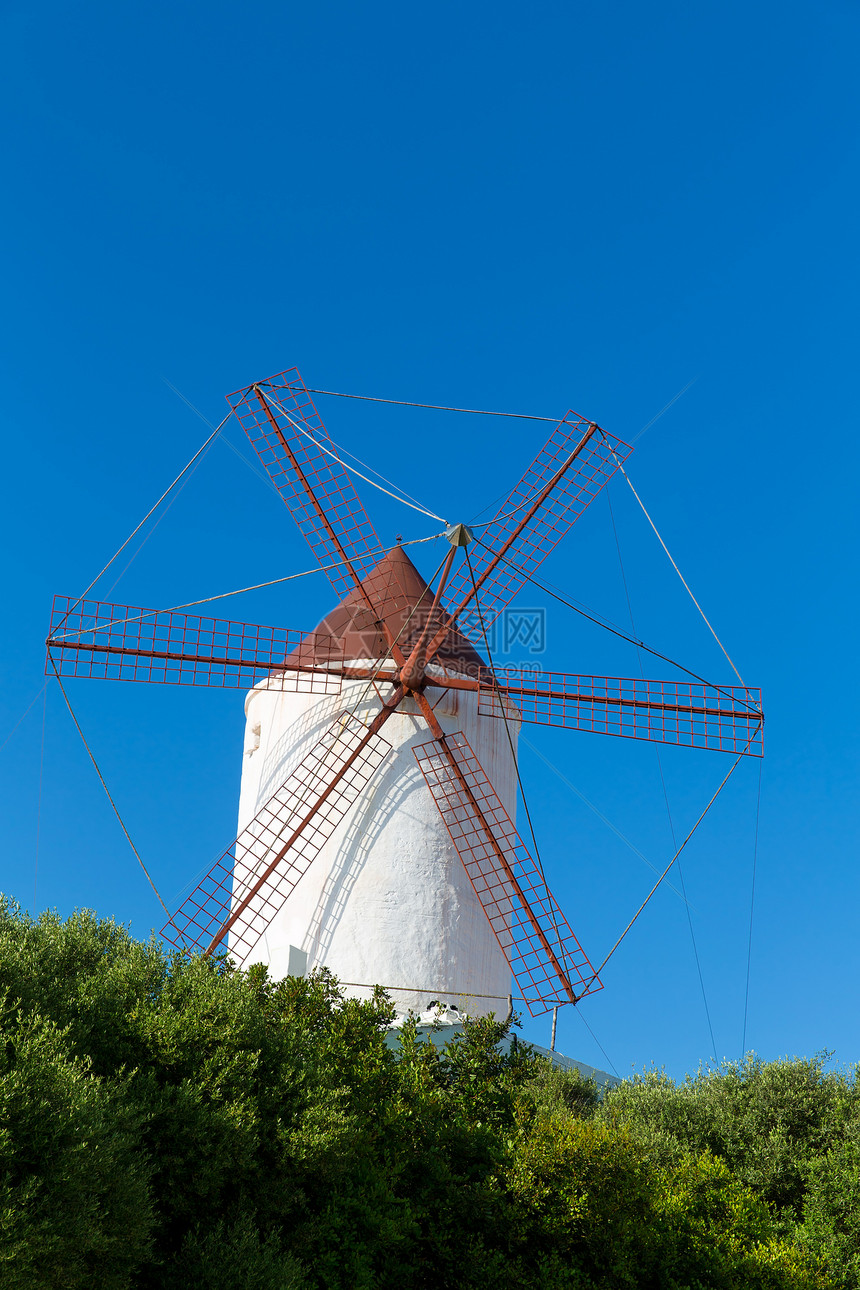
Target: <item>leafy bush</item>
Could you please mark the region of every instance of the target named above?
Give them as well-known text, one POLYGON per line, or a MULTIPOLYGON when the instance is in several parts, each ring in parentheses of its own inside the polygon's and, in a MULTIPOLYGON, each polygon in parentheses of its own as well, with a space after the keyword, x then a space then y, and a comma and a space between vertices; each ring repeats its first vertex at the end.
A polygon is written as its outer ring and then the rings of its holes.
POLYGON ((396 1053, 385 1044, 392 1008, 381 991, 366 1003, 344 998, 328 973, 274 983, 260 967, 238 972, 228 962, 166 954, 159 943, 139 944, 122 928, 88 913, 31 920, 9 905, 0 907, 0 1270, 0 1287, 292 1290, 451 1287, 601 1288, 648 1287, 782 1288, 858 1286, 860 1171, 854 1086, 813 1063, 744 1064, 676 1085, 654 1075, 623 1085, 600 1102, 593 1084, 536 1058, 527 1046, 501 1051, 508 1028, 490 1019, 468 1024, 463 1035, 440 1052, 406 1024, 396 1053))
POLYGON ((764 1063, 752 1057, 689 1077, 680 1087, 655 1072, 625 1083, 606 1098, 600 1112, 603 1122, 626 1126, 663 1161, 678 1159, 682 1153, 709 1151, 725 1162, 733 1174, 791 1219, 802 1216, 809 1163, 825 1152, 856 1112, 854 1087, 840 1074, 824 1073, 824 1054, 814 1059, 764 1063))
POLYGON ((93 1075, 90 1061, 71 1054, 68 1033, 33 1009, 26 1014, 10 1005, 7 993, 0 1015, 0 1285, 40 1288, 48 1286, 118 1288, 130 1284, 131 1274, 150 1256, 152 1212, 149 1163, 140 1151, 141 1117, 128 1099, 122 1079, 111 1085, 93 1075))

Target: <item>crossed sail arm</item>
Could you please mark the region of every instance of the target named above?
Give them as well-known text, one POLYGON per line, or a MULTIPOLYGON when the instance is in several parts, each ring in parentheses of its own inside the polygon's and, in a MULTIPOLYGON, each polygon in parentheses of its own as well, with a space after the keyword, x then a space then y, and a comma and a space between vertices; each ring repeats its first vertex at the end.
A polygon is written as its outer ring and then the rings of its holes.
POLYGON ((479 538, 469 550, 472 569, 464 561, 448 585, 444 599, 445 606, 455 617, 463 613, 477 614, 477 601, 479 597, 484 626, 488 628, 588 507, 632 449, 574 412, 568 412, 553 432, 537 457, 503 502, 490 526, 478 530, 479 538))
POLYGON ((360 586, 378 562, 383 548, 349 475, 337 457, 337 453, 297 369, 292 369, 228 396, 228 400, 266 470, 320 564, 327 567, 325 571, 340 601, 360 586))
POLYGON ((465 736, 459 732, 414 747, 414 754, 429 789, 529 1009, 533 1016, 579 999, 601 987, 588 960, 465 736))
MULTIPOLYGON (((392 748, 378 732, 406 694, 414 694, 436 737, 413 749, 423 776, 531 1013, 540 1013, 602 987, 464 734, 443 735, 423 691, 424 683, 477 691, 479 714, 632 738, 761 755, 762 710, 759 690, 529 671, 425 677, 424 672, 454 628, 478 641, 595 498, 632 449, 570 411, 473 545, 428 612, 428 623, 407 662, 399 634, 386 622, 384 609, 402 595, 395 573, 382 559, 383 547, 297 371, 293 369, 227 396, 260 459, 338 595, 363 615, 354 626, 383 633, 390 662, 381 670, 352 666, 333 638, 180 613, 56 597, 48 644, 49 666, 59 674, 249 689, 255 686, 310 693, 339 694, 343 677, 362 677, 393 689, 369 727, 344 712, 229 847, 163 931, 175 945, 208 953, 224 948, 244 963, 392 748)), ((418 606, 406 605, 410 621, 418 606)))
POLYGON ((221 856, 161 932, 165 939, 179 948, 208 952, 227 949, 240 964, 248 958, 261 937, 392 748, 378 732, 379 719, 369 728, 347 713, 342 714, 221 856))

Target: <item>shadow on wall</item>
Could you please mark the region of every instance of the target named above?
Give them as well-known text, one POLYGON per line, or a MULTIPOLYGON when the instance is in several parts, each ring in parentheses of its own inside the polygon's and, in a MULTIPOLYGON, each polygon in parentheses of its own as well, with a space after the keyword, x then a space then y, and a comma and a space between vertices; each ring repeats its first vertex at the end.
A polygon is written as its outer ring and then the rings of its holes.
MULTIPOLYGON (((497 942, 442 820, 431 803, 425 780, 410 750, 431 736, 415 701, 406 700, 393 719, 398 725, 395 747, 334 834, 323 862, 329 867, 301 944, 310 968, 327 962, 336 936, 370 854, 394 821, 414 837, 426 836, 425 855, 440 866, 435 884, 436 904, 429 919, 440 929, 437 948, 438 971, 431 983, 434 989, 454 989, 477 975, 486 991, 495 974, 490 963, 498 954, 497 942), (403 727, 406 722, 413 728, 407 734, 403 727)), ((359 681, 336 695, 318 697, 279 732, 273 745, 264 737, 290 713, 283 700, 261 692, 264 758, 257 785, 255 809, 259 809, 307 757, 342 712, 354 709, 356 717, 365 723, 380 710, 376 693, 359 681)), ((436 710, 449 727, 459 717, 477 719, 477 713, 462 712, 459 692, 450 690, 441 693, 436 710)), ((500 886, 493 859, 474 862, 498 895, 500 886)), ((408 897, 394 872, 391 901, 405 903, 408 897)), ((415 989, 423 982, 380 981, 385 986, 415 989)), ((396 836, 389 837, 389 849, 394 863, 398 853, 396 836)), ((369 964, 359 979, 370 983, 374 971, 369 964)), ((419 865, 415 875, 419 886, 427 868, 419 865)), ((267 935, 262 934, 267 956, 272 959, 267 935)), ((383 905, 387 894, 383 886, 377 895, 383 905)), ((509 945, 513 939, 502 930, 501 939, 509 945)))
MULTIPOLYGON (((389 758, 385 767, 350 813, 347 832, 341 841, 322 891, 303 945, 311 965, 324 963, 356 882, 370 852, 392 817, 399 812, 406 815, 420 827, 421 823, 417 816, 409 811, 408 800, 424 782, 417 764, 413 767, 404 766, 397 755, 399 748, 389 758)), ((417 729, 414 737, 401 747, 411 746, 424 733, 417 729)))

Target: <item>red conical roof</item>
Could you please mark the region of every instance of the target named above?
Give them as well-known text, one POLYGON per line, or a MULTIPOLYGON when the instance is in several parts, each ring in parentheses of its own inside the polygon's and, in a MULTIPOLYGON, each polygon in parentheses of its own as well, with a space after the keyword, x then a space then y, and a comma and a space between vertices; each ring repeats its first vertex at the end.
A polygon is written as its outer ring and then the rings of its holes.
MULTIPOLYGON (((401 547, 396 546, 383 557, 362 583, 376 609, 372 613, 358 587, 338 606, 327 614, 316 629, 317 640, 312 636, 306 639, 290 657, 291 662, 299 661, 321 663, 330 661, 328 637, 336 655, 342 651, 345 661, 387 658, 390 653, 387 639, 376 623, 379 619, 384 623, 406 657, 419 639, 433 601, 433 594, 425 580, 401 547)), ((476 675, 488 666, 467 638, 453 625, 433 660, 451 670, 476 675)), ((444 620, 444 613, 437 608, 429 639, 444 620)))

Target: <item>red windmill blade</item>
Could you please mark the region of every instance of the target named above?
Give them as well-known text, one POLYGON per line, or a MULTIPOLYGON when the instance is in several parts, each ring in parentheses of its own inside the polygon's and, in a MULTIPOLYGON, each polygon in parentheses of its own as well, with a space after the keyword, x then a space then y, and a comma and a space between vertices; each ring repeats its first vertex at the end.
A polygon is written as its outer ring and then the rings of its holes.
POLYGON ((64 676, 249 689, 264 680, 273 689, 330 694, 340 693, 344 654, 329 636, 167 611, 55 596, 47 641, 46 672, 64 676))
MULTIPOLYGON (((370 633, 378 621, 377 609, 394 591, 388 567, 379 558, 384 549, 350 478, 296 369, 291 369, 227 396, 248 438, 342 602, 359 598, 366 614, 360 625, 370 633)), ((392 657, 402 665, 406 661, 397 639, 388 636, 392 657)))
POLYGON ((262 463, 341 600, 361 586, 378 563, 382 545, 299 374, 294 368, 226 396, 262 463))
POLYGON ((449 583, 443 603, 455 619, 469 609, 476 616, 476 597, 480 595, 483 626, 488 628, 561 540, 633 449, 570 410, 549 438, 534 461, 500 507, 496 516, 482 534, 471 554, 471 569, 464 563, 449 583))
POLYGON ((220 948, 229 932, 229 951, 241 964, 254 948, 297 884, 390 751, 390 745, 377 732, 396 705, 385 707, 369 729, 348 713, 341 713, 324 735, 213 866, 160 933, 178 948, 201 950, 208 954, 220 948))
POLYGON ((759 756, 763 755, 761 693, 759 689, 737 686, 718 687, 704 683, 674 682, 550 672, 528 673, 512 677, 509 670, 505 676, 480 682, 479 713, 498 718, 505 717, 504 700, 514 702, 521 720, 532 723, 733 753, 759 756))
POLYGON ((464 735, 458 733, 431 740, 413 749, 423 775, 477 895, 510 966, 530 1013, 535 1016, 561 1004, 573 1003, 602 986, 540 872, 464 735))

